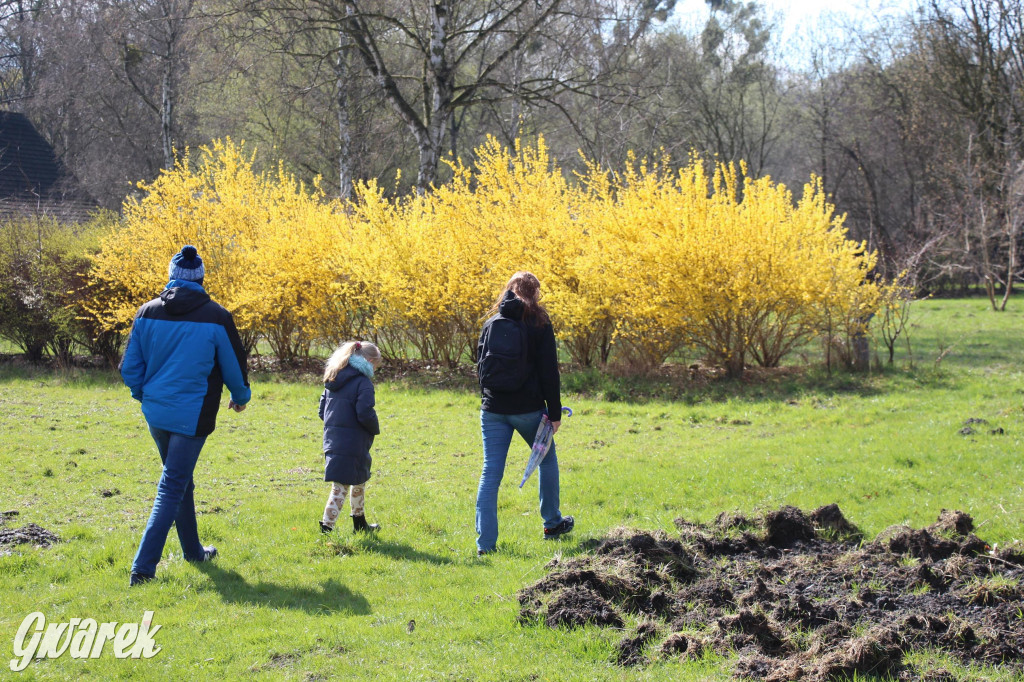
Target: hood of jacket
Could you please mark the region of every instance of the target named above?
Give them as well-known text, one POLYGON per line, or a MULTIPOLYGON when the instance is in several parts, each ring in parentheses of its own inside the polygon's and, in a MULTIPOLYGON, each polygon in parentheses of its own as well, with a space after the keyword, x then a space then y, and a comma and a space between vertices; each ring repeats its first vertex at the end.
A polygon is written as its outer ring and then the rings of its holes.
POLYGON ((365 376, 361 372, 351 365, 347 365, 340 370, 334 379, 325 382, 325 388, 331 391, 337 391, 351 381, 361 376, 365 376))
POLYGON ((192 311, 210 301, 210 296, 201 285, 194 282, 182 280, 171 280, 164 291, 160 295, 161 302, 166 312, 170 315, 183 315, 192 311))
POLYGON ((522 321, 525 310, 525 303, 520 299, 511 291, 507 291, 504 297, 498 307, 498 312, 505 318, 522 321))

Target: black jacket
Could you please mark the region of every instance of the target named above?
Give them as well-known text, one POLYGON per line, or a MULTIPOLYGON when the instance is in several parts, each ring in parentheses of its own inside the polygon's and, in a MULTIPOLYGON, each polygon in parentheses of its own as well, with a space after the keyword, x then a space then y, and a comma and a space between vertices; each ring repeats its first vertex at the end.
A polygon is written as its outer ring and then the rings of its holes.
MULTIPOLYGON (((482 388, 482 410, 500 414, 524 414, 546 408, 553 421, 559 421, 561 416, 560 383, 555 336, 551 323, 535 324, 527 323, 528 342, 527 357, 531 368, 527 380, 519 390, 511 392, 500 392, 482 388)), ((511 292, 507 292, 499 307, 499 315, 516 320, 523 320, 525 304, 511 292)), ((485 332, 498 315, 494 315, 485 322, 477 347, 477 358, 482 357, 485 332)))
POLYGON ((369 479, 372 460, 369 452, 375 436, 380 433, 379 422, 374 408, 375 402, 374 388, 371 380, 349 364, 338 373, 334 380, 325 383, 325 389, 320 400, 319 414, 324 423, 323 447, 326 460, 324 480, 349 485, 363 484, 369 479))

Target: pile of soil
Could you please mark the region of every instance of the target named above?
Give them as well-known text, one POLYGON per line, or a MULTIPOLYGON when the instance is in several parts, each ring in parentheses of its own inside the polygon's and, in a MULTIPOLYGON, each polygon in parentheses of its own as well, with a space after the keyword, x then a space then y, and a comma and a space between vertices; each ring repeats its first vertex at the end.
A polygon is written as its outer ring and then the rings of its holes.
POLYGON ((886 675, 908 680, 953 678, 944 671, 921 673, 906 665, 904 654, 920 648, 939 649, 966 663, 979 662, 1024 672, 1024 555, 1005 550, 995 553, 973 533, 973 520, 964 512, 943 510, 936 523, 922 529, 894 525, 866 544, 860 531, 832 504, 808 513, 790 505, 751 519, 735 514, 721 514, 709 525, 676 519, 679 536, 618 528, 592 546, 589 554, 548 563, 549 574, 519 592, 521 622, 569 628, 589 624, 622 628, 627 614, 639 616, 640 625, 619 643, 618 662, 623 665, 642 665, 654 657, 697 658, 706 650, 740 653, 734 676, 749 679, 826 681, 861 675, 886 675))
POLYGON ((8 548, 20 544, 31 544, 36 547, 45 548, 61 540, 57 535, 33 523, 29 523, 19 528, 0 528, 0 556, 12 553, 8 548))

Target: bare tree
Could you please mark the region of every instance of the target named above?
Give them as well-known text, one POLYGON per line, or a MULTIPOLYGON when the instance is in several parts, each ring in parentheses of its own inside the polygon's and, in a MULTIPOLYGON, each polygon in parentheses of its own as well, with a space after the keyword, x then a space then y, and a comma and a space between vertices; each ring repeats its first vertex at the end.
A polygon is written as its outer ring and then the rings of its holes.
POLYGON ((350 35, 328 21, 309 18, 316 8, 296 6, 289 10, 262 4, 237 11, 221 25, 222 43, 239 46, 227 59, 231 62, 232 82, 240 96, 225 100, 206 96, 203 111, 210 133, 245 137, 308 179, 320 176, 343 197, 349 197, 354 177, 380 177, 409 165, 407 147, 398 139, 403 126, 357 60, 350 35))
MULTIPOLYGON (((1024 4, 1019 0, 957 0, 946 4, 931 0, 921 24, 921 36, 931 58, 933 86, 953 108, 967 134, 967 157, 950 176, 949 184, 953 201, 946 215, 958 224, 965 264, 973 269, 984 284, 994 310, 1004 310, 1015 280, 1020 276, 1018 260, 1021 202, 1021 151, 1024 145, 1024 4), (995 286, 1000 283, 1005 288, 1001 300, 997 300, 995 286)), ((946 268, 958 262, 953 258, 946 268)))
POLYGON ((35 58, 37 53, 36 39, 37 35, 36 19, 45 11, 48 3, 44 0, 1 0, 0 5, 0 101, 9 106, 32 95, 36 74, 35 58))
POLYGON ((673 0, 668 2, 591 2, 577 3, 567 19, 552 26, 563 38, 551 37, 550 44, 558 46, 558 51, 544 56, 549 62, 566 64, 577 75, 575 81, 550 97, 535 97, 527 102, 535 107, 557 106, 571 132, 565 138, 580 148, 587 157, 607 167, 621 164, 629 151, 644 154, 656 154, 665 141, 652 131, 662 123, 664 111, 657 106, 664 96, 662 75, 658 65, 660 39, 656 28, 666 20, 675 4, 673 0))
MULTIPOLYGON (((212 52, 211 46, 200 44, 202 27, 210 23, 199 14, 195 0, 51 0, 34 4, 30 22, 22 26, 25 44, 31 44, 31 93, 19 95, 16 106, 29 116, 52 144, 63 162, 102 205, 116 209, 135 182, 154 177, 160 168, 173 164, 175 147, 180 150, 197 141, 194 91, 197 83, 223 75, 215 70, 191 69, 201 55, 212 52)), ((22 67, 11 61, 10 81, 20 81, 22 67)))
POLYGON ((118 74, 123 71, 123 53, 110 38, 111 18, 105 6, 95 2, 50 2, 33 18, 33 86, 31 96, 18 101, 17 105, 34 123, 54 147, 64 164, 76 175, 87 190, 105 206, 116 209, 134 181, 152 176, 160 166, 158 154, 159 131, 150 113, 118 74))
POLYGON ((108 0, 107 13, 117 22, 112 26, 113 38, 121 51, 123 59, 123 75, 141 101, 159 117, 161 150, 163 155, 163 168, 171 169, 175 163, 175 142, 179 134, 178 118, 179 88, 183 73, 188 65, 187 47, 191 23, 195 20, 196 0, 108 0))
POLYGON ((771 59, 771 28, 756 3, 728 1, 708 2, 712 12, 698 35, 689 35, 676 28, 652 34, 644 47, 645 71, 652 90, 637 106, 646 109, 645 125, 650 146, 665 148, 681 160, 692 149, 729 161, 745 161, 753 174, 761 174, 771 162, 782 131, 779 118, 784 96, 783 83, 771 59))
MULTIPOLYGON (((299 17, 298 23, 307 30, 317 27, 347 36, 351 43, 340 42, 336 54, 352 49, 358 61, 416 141, 418 156, 416 185, 422 192, 434 182, 443 151, 458 148, 458 136, 465 118, 456 118, 457 111, 482 106, 494 108, 499 101, 510 101, 517 126, 520 112, 531 101, 555 102, 555 93, 582 88, 581 73, 564 44, 578 44, 583 34, 563 30, 569 26, 579 28, 585 22, 602 22, 608 15, 593 10, 594 3, 559 0, 484 0, 462 3, 446 0, 365 4, 364 0, 276 0, 251 6, 249 11, 299 17), (531 59, 543 53, 544 60, 531 59)), ((664 3, 634 3, 651 6, 648 14, 654 15, 664 3)))

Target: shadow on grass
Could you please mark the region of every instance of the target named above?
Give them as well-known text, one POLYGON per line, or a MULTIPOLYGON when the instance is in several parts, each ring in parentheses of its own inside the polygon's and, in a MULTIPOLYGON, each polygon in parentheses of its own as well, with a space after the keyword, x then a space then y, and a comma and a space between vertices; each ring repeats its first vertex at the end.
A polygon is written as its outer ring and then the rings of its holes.
POLYGON ((421 551, 407 544, 381 540, 375 540, 366 544, 364 551, 368 553, 374 553, 383 555, 396 560, 418 561, 438 565, 450 565, 455 563, 452 558, 421 551))
MULTIPOLYGON (((934 363, 923 363, 913 368, 876 366, 868 373, 854 373, 841 368, 828 372, 825 367, 815 364, 794 365, 777 368, 748 368, 740 379, 727 379, 721 369, 668 363, 644 375, 624 376, 594 368, 583 369, 563 367, 561 384, 563 393, 593 399, 630 404, 642 404, 654 401, 674 401, 694 404, 735 400, 791 400, 810 395, 846 394, 869 397, 916 388, 954 388, 957 378, 934 363)), ((409 390, 475 393, 479 391, 472 365, 464 365, 454 368, 410 361, 384 367, 379 375, 381 381, 409 390)), ((103 387, 120 384, 118 375, 112 370, 76 367, 65 370, 0 361, 0 381, 42 379, 83 388, 103 387)), ((254 374, 254 381, 268 383, 312 380, 309 376, 282 370, 275 373, 254 374)), ((966 366, 1006 359, 1000 347, 986 355, 975 350, 966 366)))
MULTIPOLYGON (((699 367, 671 362, 643 375, 622 375, 593 368, 582 369, 563 366, 561 380, 563 394, 574 394, 582 397, 629 404, 643 404, 655 401, 675 401, 693 404, 734 400, 765 400, 788 401, 810 395, 851 395, 869 397, 915 388, 954 388, 957 379, 936 364, 923 363, 911 368, 875 364, 870 372, 854 372, 840 367, 829 370, 821 364, 810 363, 773 368, 749 367, 739 379, 726 378, 721 368, 699 367)), ((429 391, 436 390, 475 392, 479 391, 470 365, 451 369, 432 365, 429 369, 413 366, 381 375, 383 380, 408 389, 429 391)))
POLYGON ((121 378, 116 369, 104 366, 90 365, 63 367, 51 362, 32 364, 19 355, 0 354, 0 382, 20 380, 27 381, 45 381, 49 384, 66 385, 82 388, 107 388, 121 385, 121 378))
POLYGON ((726 378, 721 372, 705 370, 691 371, 684 366, 666 365, 647 375, 633 376, 617 376, 591 369, 562 374, 562 391, 586 397, 629 404, 642 404, 652 401, 673 401, 695 404, 713 402, 764 400, 787 401, 813 395, 848 395, 870 397, 913 388, 951 388, 956 384, 955 378, 940 368, 926 367, 907 369, 885 367, 860 374, 841 369, 828 372, 824 367, 792 366, 777 368, 748 368, 740 379, 726 378))
POLYGON ((207 562, 195 565, 197 569, 208 576, 224 602, 260 604, 273 608, 285 608, 301 610, 311 614, 325 614, 341 612, 354 615, 366 615, 371 613, 370 604, 363 596, 352 592, 349 588, 333 579, 324 580, 320 590, 262 582, 249 583, 237 572, 220 568, 216 564, 207 562))

